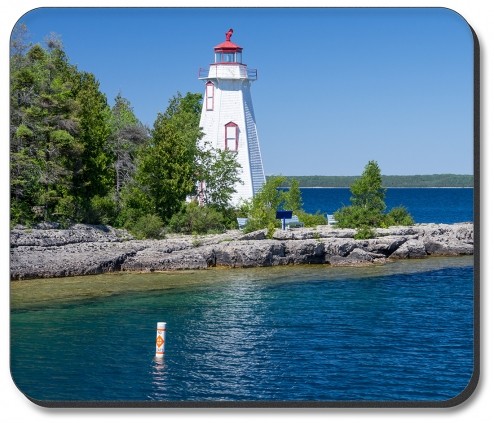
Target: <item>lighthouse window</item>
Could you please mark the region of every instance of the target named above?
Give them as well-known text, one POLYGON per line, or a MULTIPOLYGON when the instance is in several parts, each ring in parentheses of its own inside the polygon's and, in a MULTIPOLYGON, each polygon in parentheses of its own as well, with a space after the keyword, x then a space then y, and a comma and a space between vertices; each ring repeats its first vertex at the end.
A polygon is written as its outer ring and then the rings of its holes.
POLYGON ((229 122, 229 123, 225 125, 225 150, 237 151, 238 149, 238 127, 235 123, 231 122, 229 122))
POLYGON ((206 84, 206 110, 210 111, 214 109, 214 84, 210 81, 209 80, 206 84))

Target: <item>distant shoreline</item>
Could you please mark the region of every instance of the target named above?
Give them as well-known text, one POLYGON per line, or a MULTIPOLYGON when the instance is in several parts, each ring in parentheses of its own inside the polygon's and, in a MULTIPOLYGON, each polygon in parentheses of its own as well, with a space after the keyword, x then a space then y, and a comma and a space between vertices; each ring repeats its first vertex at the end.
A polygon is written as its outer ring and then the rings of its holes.
MULTIPOLYGON (((386 188, 474 188, 474 175, 446 174, 436 174, 434 175, 382 175, 382 185, 386 188)), ((338 176, 314 175, 312 176, 287 176, 285 181, 280 187, 289 187, 292 180, 298 181, 300 187, 309 188, 349 188, 359 176, 338 176)), ((274 175, 268 175, 267 179, 272 178, 274 175)))
MULTIPOLYGON (((410 186, 400 187, 394 186, 388 187, 384 186, 385 189, 441 189, 473 189, 474 187, 467 186, 465 187, 448 186, 426 187, 419 187, 421 186, 414 187, 410 186)), ((337 186, 339 187, 333 186, 300 186, 301 189, 349 189, 349 187, 347 186, 337 186)), ((289 188, 284 186, 280 188, 289 188)))

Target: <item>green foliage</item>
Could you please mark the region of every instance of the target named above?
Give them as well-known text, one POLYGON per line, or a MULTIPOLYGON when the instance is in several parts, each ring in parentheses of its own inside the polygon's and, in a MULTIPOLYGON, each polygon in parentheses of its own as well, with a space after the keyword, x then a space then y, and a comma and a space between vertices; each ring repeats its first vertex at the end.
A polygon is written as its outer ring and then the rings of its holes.
POLYGON ((111 110, 110 120, 111 134, 108 140, 107 147, 115 159, 113 164, 115 176, 113 190, 117 209, 120 210, 123 206, 121 198, 121 191, 127 184, 131 182, 135 172, 137 152, 140 146, 144 145, 149 136, 149 131, 137 118, 134 113, 129 101, 119 94, 115 99, 115 103, 111 110))
POLYGON ((154 214, 147 214, 138 218, 136 222, 132 226, 128 228, 135 237, 139 239, 159 239, 163 237, 163 222, 160 217, 154 214))
POLYGON ((347 228, 354 228, 377 227, 384 225, 385 195, 385 191, 382 185, 382 180, 378 164, 374 161, 370 161, 365 167, 361 177, 353 182, 350 189, 352 195, 350 199, 352 205, 341 208, 334 213, 338 227, 347 228))
POLYGON ((116 225, 123 227, 129 230, 140 217, 149 214, 154 214, 154 206, 148 194, 135 183, 130 183, 123 188, 121 194, 121 199, 123 206, 119 211, 116 221, 116 225))
POLYGON ((111 187, 113 155, 105 148, 110 131, 109 122, 109 112, 105 96, 100 92, 98 83, 92 74, 80 72, 67 59, 60 40, 51 35, 47 40, 47 49, 39 45, 29 46, 25 40, 27 29, 22 25, 18 25, 11 43, 10 82, 10 103, 11 191, 12 219, 20 223, 33 223, 40 220, 87 221, 91 213, 91 199, 95 196, 105 196, 111 187))
POLYGON ((288 210, 297 211, 302 210, 302 199, 300 187, 299 182, 295 179, 290 180, 290 188, 286 194, 285 205, 285 209, 288 210))
POLYGON ((195 188, 196 168, 195 164, 198 153, 197 142, 202 135, 199 126, 201 95, 188 93, 184 98, 179 94, 172 98, 166 111, 159 114, 152 131, 152 137, 150 141, 139 153, 135 181, 151 202, 154 212, 165 222, 171 218, 181 207, 187 196, 193 193, 195 188))
POLYGON ((73 197, 69 195, 65 195, 58 199, 57 199, 53 214, 57 222, 61 223, 63 227, 68 227, 73 221, 73 217, 76 213, 76 207, 75 202, 73 197))
POLYGON ((374 161, 370 161, 365 167, 361 177, 355 181, 350 187, 350 190, 352 194, 351 201, 352 205, 374 213, 383 213, 386 207, 385 202, 385 190, 382 185, 382 180, 379 165, 374 161))
POLYGON ((337 222, 337 226, 341 228, 357 228, 356 239, 364 239, 374 236, 371 228, 382 227, 386 227, 390 225, 413 225, 413 219, 404 207, 393 208, 387 215, 384 212, 386 208, 385 201, 385 191, 382 185, 382 180, 378 164, 374 161, 370 161, 366 166, 361 177, 353 182, 350 188, 352 195, 350 200, 353 205, 342 207, 333 214, 337 222))
POLYGON ((375 237, 375 233, 371 228, 367 226, 359 227, 354 237, 355 239, 360 240, 366 239, 370 239, 375 237))
POLYGON ((196 197, 200 198, 203 204, 212 206, 220 210, 226 210, 229 206, 232 196, 235 191, 234 185, 238 182, 242 182, 239 176, 241 167, 237 160, 237 153, 229 150, 214 149, 207 145, 203 148, 198 150, 198 168, 196 174, 199 181, 196 197))
POLYGON ((321 213, 310 214, 302 210, 297 210, 295 214, 296 214, 299 219, 304 225, 306 227, 314 227, 320 225, 326 225, 327 223, 327 219, 325 215, 321 213))
POLYGON ((362 207, 354 206, 347 206, 341 208, 334 213, 334 217, 337 222, 337 227, 342 228, 358 228, 367 226, 374 227, 378 227, 382 226, 384 215, 380 212, 378 210, 366 209, 362 207))
POLYGON ((196 234, 219 233, 225 230, 224 216, 220 212, 209 206, 200 206, 197 202, 193 201, 183 205, 180 211, 173 215, 168 224, 169 228, 174 232, 188 234, 196 234))
POLYGON ((81 201, 81 218, 84 219, 86 213, 90 208, 90 200, 94 195, 104 196, 112 189, 114 177, 113 162, 113 156, 107 152, 107 141, 111 133, 110 120, 110 110, 105 97, 99 90, 99 83, 91 73, 81 73, 80 78, 80 88, 76 98, 80 106, 79 119, 80 130, 79 135, 83 148, 74 178, 74 191, 81 201))
POLYGON ((279 222, 276 218, 276 211, 282 209, 283 204, 285 203, 286 193, 278 188, 284 180, 284 176, 278 176, 269 179, 256 194, 252 200, 252 205, 248 213, 249 219, 244 232, 250 232, 261 229, 267 228, 273 232, 275 228, 280 226, 279 222))
POLYGON ((306 227, 313 227, 319 225, 323 225, 327 223, 325 215, 319 213, 313 214, 306 213, 302 208, 302 200, 300 188, 297 181, 292 181, 288 191, 278 189, 285 181, 285 177, 280 176, 270 177, 260 190, 254 197, 251 202, 242 204, 240 208, 239 217, 243 217, 248 216, 249 219, 245 228, 246 233, 261 229, 267 228, 268 232, 267 236, 271 237, 276 229, 281 226, 280 221, 276 219, 276 210, 292 210, 293 212, 306 227))
POLYGON ((102 224, 109 225, 114 225, 118 214, 117 211, 117 206, 115 200, 109 195, 102 197, 97 195, 91 198, 90 207, 90 212, 87 219, 88 223, 102 224))
POLYGON ((18 139, 25 138, 29 138, 33 136, 34 135, 33 131, 28 128, 25 124, 20 124, 18 128, 17 127, 15 135, 18 139))
POLYGON ((400 207, 396 207, 392 209, 387 213, 385 218, 387 226, 410 226, 414 224, 414 220, 405 207, 401 206, 400 207))

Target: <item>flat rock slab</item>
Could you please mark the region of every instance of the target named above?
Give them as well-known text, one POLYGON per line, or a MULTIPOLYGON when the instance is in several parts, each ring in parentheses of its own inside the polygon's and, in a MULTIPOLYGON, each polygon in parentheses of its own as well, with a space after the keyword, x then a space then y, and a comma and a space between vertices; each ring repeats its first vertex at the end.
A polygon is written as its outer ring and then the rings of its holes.
POLYGON ((384 263, 389 260, 416 258, 435 256, 473 255, 474 251, 474 232, 472 222, 452 225, 423 224, 406 227, 394 227, 376 230, 377 238, 357 241, 353 237, 356 231, 320 226, 313 228, 302 228, 275 231, 273 239, 266 239, 267 230, 244 234, 237 230, 217 235, 197 236, 174 235, 162 240, 135 240, 125 231, 105 226, 77 225, 67 229, 52 228, 33 229, 17 228, 11 231, 11 279, 24 279, 83 275, 119 271, 156 271, 198 269, 220 266, 229 267, 252 267, 303 264, 328 264, 334 266, 358 266, 384 263))

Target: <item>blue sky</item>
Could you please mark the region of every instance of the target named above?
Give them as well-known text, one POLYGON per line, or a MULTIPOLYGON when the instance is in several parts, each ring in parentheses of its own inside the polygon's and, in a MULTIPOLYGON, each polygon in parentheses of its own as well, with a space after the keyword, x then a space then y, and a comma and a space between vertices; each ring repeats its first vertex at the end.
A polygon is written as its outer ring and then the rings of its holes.
POLYGON ((19 21, 27 24, 33 42, 42 42, 47 34, 54 32, 60 35, 70 61, 82 70, 94 73, 111 106, 118 92, 131 101, 136 114, 143 123, 152 126, 158 113, 164 111, 169 99, 177 92, 203 92, 203 83, 196 78, 199 67, 207 67, 213 60, 213 47, 224 40, 224 34, 230 27, 234 29, 232 40, 244 48, 243 60, 250 67, 258 69, 258 79, 251 88, 264 165, 266 174, 301 175, 359 175, 369 160, 377 160, 383 174, 389 174, 473 173, 473 39, 467 22, 452 10, 431 8, 373 9, 238 8, 114 9, 90 8, 40 8, 25 14, 19 21))

